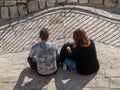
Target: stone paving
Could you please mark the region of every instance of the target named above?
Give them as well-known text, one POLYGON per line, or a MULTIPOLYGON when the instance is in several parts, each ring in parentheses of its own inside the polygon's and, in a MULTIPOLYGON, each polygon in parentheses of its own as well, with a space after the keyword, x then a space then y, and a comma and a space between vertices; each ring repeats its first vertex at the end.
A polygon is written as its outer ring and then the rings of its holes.
POLYGON ((8 24, 6 24, 0 27, 0 65, 0 90, 120 90, 120 19, 120 15, 118 14, 111 13, 106 11, 106 12, 92 8, 91 9, 86 7, 74 7, 74 8, 69 6, 69 9, 68 7, 64 8, 49 9, 49 10, 34 14, 17 20, 8 22, 8 24), (88 36, 94 40, 96 45, 97 53, 100 64, 100 70, 95 74, 87 76, 83 76, 71 70, 63 71, 61 67, 60 67, 58 71, 55 75, 48 77, 44 77, 38 76, 35 72, 30 69, 28 64, 26 60, 29 52, 30 48, 34 43, 39 41, 38 37, 38 33, 41 28, 44 28, 42 27, 46 27, 50 29, 50 41, 54 41, 58 44, 59 48, 60 49, 64 42, 71 41, 72 34, 73 30, 77 28, 78 27, 82 27, 86 31, 88 36))
POLYGON ((83 76, 71 70, 63 71, 61 67, 60 67, 58 71, 55 75, 48 77, 44 77, 38 76, 35 72, 30 69, 26 60, 28 55, 29 51, 24 51, 19 53, 15 53, 0 55, 0 90, 120 90, 120 48, 115 47, 108 45, 102 44, 104 43, 95 42, 97 50, 97 53, 100 64, 100 69, 97 74, 95 74, 87 76, 83 76))

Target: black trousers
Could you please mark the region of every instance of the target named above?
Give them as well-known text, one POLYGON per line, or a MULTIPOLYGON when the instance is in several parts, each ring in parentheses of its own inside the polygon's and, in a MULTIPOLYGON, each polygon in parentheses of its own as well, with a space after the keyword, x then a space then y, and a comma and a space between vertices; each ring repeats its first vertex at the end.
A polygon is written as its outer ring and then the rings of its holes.
POLYGON ((27 60, 31 68, 32 69, 36 71, 37 73, 37 63, 35 59, 30 57, 29 56, 27 60))

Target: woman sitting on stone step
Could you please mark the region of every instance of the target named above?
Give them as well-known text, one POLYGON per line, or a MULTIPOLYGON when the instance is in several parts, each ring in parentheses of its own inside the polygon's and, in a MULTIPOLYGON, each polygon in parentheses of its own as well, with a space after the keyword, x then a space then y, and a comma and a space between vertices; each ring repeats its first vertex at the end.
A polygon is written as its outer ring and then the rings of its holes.
POLYGON ((79 28, 78 29, 74 31, 73 36, 73 41, 74 41, 73 43, 69 43, 69 42, 64 44, 61 50, 60 55, 60 59, 63 64, 64 68, 65 70, 65 66, 64 65, 66 65, 70 68, 74 70, 83 75, 89 75, 95 73, 99 70, 99 63, 97 57, 95 45, 93 40, 89 39, 88 38, 86 35, 86 34, 83 29, 79 28))

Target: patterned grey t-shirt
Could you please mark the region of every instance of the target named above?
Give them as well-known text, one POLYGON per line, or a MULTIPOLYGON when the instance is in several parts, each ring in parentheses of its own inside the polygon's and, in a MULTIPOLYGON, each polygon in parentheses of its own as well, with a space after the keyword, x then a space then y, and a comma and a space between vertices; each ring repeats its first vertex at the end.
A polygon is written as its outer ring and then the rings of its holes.
POLYGON ((53 42, 41 42, 39 43, 38 43, 33 46, 32 47, 30 52, 29 57, 34 57, 36 59, 37 63, 37 69, 38 73, 43 74, 41 75, 46 75, 54 73, 57 69, 57 67, 56 60, 58 55, 57 52, 57 47, 55 43, 53 42))

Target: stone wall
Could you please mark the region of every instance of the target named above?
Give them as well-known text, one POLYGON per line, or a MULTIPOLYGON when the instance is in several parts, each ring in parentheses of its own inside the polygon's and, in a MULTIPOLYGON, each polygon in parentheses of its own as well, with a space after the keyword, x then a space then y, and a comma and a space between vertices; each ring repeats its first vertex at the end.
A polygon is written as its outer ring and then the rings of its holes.
POLYGON ((83 5, 81 4, 88 5, 102 5, 103 7, 112 8, 116 8, 120 9, 120 0, 0 0, 0 20, 10 19, 20 17, 18 16, 23 16, 30 13, 42 10, 47 8, 56 6, 61 5, 72 4, 83 5))

